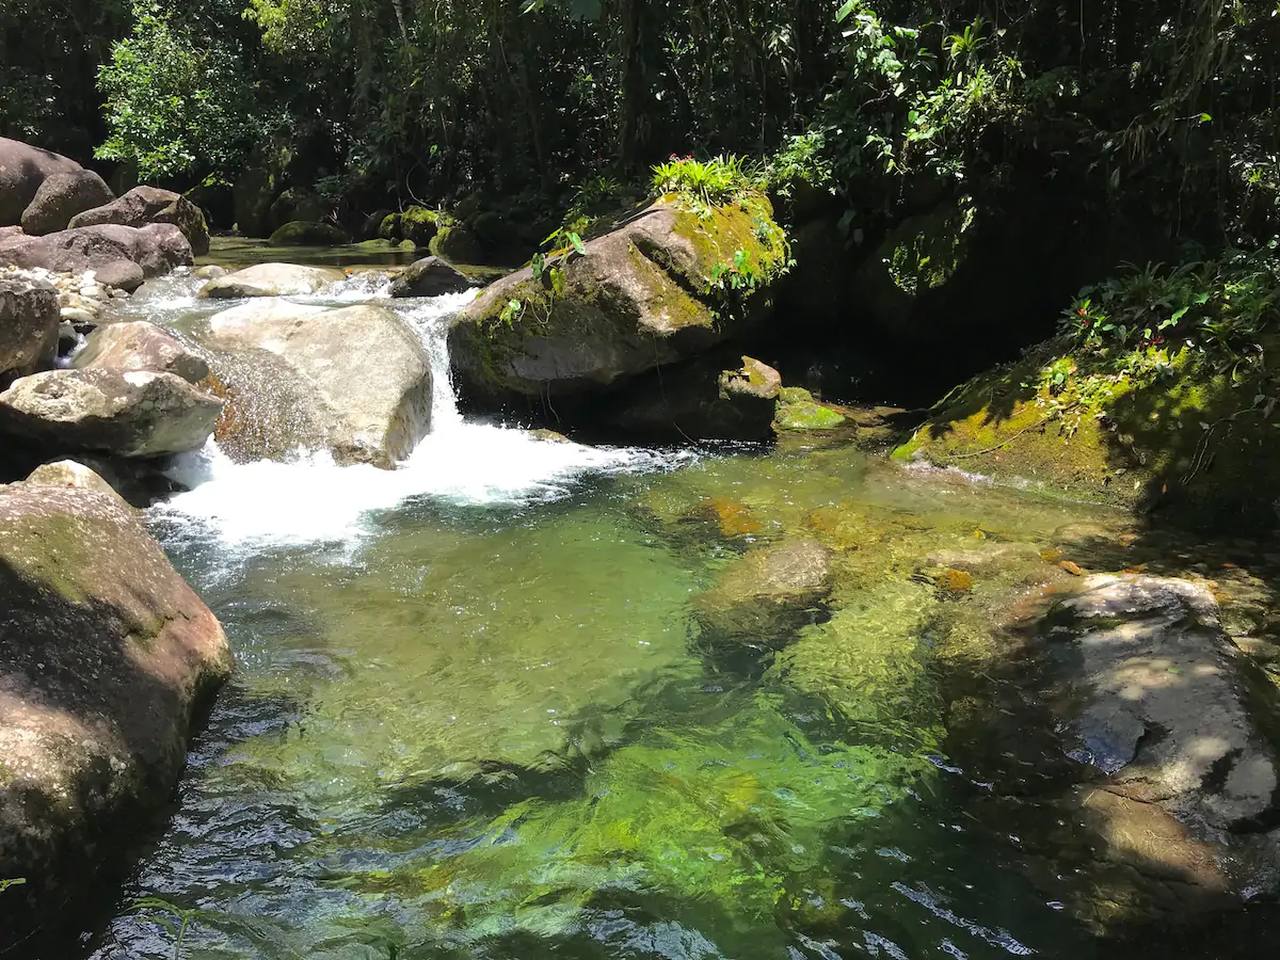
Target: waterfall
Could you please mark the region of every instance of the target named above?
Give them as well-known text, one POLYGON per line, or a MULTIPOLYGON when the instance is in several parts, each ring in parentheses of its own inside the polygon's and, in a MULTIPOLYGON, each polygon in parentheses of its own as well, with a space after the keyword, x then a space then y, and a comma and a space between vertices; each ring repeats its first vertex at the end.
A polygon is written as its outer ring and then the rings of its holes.
MULTIPOLYGON (((447 341, 448 319, 474 295, 470 292, 433 298, 392 300, 384 277, 367 273, 348 278, 307 302, 336 306, 372 302, 395 310, 417 331, 430 358, 433 386, 431 429, 397 470, 382 470, 365 464, 337 464, 328 452, 298 451, 285 461, 232 462, 211 439, 203 450, 176 458, 167 474, 186 490, 151 509, 153 516, 202 536, 213 536, 227 545, 253 547, 274 543, 354 542, 371 533, 377 516, 418 497, 471 506, 499 505, 550 500, 566 495, 584 476, 664 470, 693 459, 694 453, 547 442, 517 428, 469 420, 461 414, 450 380, 447 341)), ((182 331, 184 324, 204 322, 212 313, 236 305, 228 301, 214 306, 194 298, 195 284, 176 278, 152 297, 129 307, 138 316, 182 331)))

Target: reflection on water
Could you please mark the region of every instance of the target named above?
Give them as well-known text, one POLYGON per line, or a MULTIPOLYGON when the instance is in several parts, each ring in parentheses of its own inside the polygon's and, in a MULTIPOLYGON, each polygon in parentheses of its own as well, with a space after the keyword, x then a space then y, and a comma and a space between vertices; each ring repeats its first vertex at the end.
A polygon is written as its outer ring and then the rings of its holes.
MULTIPOLYGON (((1062 576, 1056 551, 1070 525, 1118 525, 1119 517, 1024 497, 955 475, 904 470, 844 449, 671 453, 544 443, 514 430, 462 422, 441 376, 435 432, 395 474, 308 458, 285 464, 229 465, 213 449, 183 469, 203 473, 204 483, 153 512, 154 527, 228 629, 240 666, 195 748, 172 823, 140 865, 92 957, 172 957, 173 933, 129 903, 159 896, 191 919, 184 950, 190 958, 895 958, 1099 957, 1095 934, 1064 906, 1081 881, 1057 864, 1047 814, 1024 801, 1037 778, 1051 779, 1064 761, 1027 725, 1016 750, 969 743, 970 719, 1011 709, 961 664, 982 661, 1005 609, 1032 587, 1062 576), (815 537, 834 551, 838 583, 827 612, 747 671, 704 657, 690 600, 747 549, 797 536, 815 537), (986 774, 1022 764, 998 790, 986 774)), ((442 367, 444 303, 402 303, 442 367)), ((156 310, 180 330, 209 316, 176 286, 156 310)))

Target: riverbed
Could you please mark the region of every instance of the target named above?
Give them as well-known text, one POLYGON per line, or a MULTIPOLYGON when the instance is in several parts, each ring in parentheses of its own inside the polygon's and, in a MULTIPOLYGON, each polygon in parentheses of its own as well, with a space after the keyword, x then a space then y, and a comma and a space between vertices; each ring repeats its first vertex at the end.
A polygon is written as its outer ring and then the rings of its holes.
MULTIPOLYGON (((1090 841, 1054 812, 1060 785, 1079 775, 1044 714, 1009 692, 1006 627, 1017 604, 1091 569, 1112 570, 1159 561, 1162 572, 1214 579, 1244 610, 1272 580, 1253 544, 1205 546, 1145 529, 1127 515, 958 473, 894 464, 852 443, 800 437, 775 446, 605 447, 556 442, 459 413, 449 382, 444 326, 469 295, 390 302, 383 273, 358 273, 315 298, 316 303, 389 303, 421 333, 435 372, 432 434, 393 472, 301 454, 288 462, 234 463, 213 445, 174 464, 172 475, 190 488, 150 508, 147 519, 177 566, 223 622, 239 665, 195 745, 169 821, 93 928, 84 956, 96 958, 543 958, 970 958, 1111 956, 1116 933, 1151 922, 1119 878, 1090 865, 1090 841), (694 599, 745 552, 805 536, 835 552, 836 590, 797 632, 768 649, 713 649, 693 611, 694 599)), ((221 308, 193 298, 199 281, 180 271, 127 302, 123 312, 189 334, 221 308)))

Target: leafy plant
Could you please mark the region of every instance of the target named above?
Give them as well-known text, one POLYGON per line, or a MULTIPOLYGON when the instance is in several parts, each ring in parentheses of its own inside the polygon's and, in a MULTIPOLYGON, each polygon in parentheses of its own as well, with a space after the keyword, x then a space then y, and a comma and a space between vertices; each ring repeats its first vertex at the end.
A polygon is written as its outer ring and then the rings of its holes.
POLYGON ((712 207, 732 202, 741 198, 757 187, 759 179, 752 175, 743 159, 734 155, 721 155, 705 161, 697 160, 690 156, 678 157, 673 155, 668 161, 653 167, 652 186, 657 195, 676 194, 690 202, 697 211, 705 213, 712 207))
POLYGON ((27 882, 25 878, 14 878, 10 879, 0 879, 0 894, 4 893, 9 888, 23 885, 27 882))

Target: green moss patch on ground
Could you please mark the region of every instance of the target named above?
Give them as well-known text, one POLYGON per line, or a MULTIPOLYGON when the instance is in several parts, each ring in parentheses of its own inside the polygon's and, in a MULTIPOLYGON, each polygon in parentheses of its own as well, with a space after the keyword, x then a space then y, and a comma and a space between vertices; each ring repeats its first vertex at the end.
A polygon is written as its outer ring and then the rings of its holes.
POLYGON ((1089 355, 1061 339, 1042 344, 1017 363, 981 374, 943 399, 928 422, 893 453, 896 460, 922 460, 1010 480, 1031 481, 1078 499, 1142 509, 1167 509, 1188 520, 1275 522, 1271 503, 1280 478, 1280 457, 1274 453, 1277 423, 1255 404, 1254 391, 1246 384, 1236 384, 1201 353, 1185 349, 1174 352, 1149 346, 1118 357, 1089 355))

